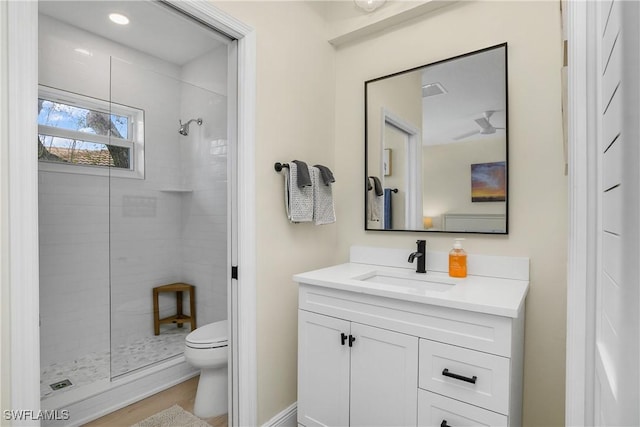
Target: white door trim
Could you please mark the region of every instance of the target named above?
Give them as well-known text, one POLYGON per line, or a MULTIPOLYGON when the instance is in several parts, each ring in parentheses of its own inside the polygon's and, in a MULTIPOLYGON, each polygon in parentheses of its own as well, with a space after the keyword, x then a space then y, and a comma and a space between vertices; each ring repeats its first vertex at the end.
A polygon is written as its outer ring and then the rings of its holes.
MULTIPOLYGON (((389 123, 407 135, 406 155, 407 159, 407 164, 405 180, 406 184, 405 215, 405 228, 411 230, 422 229, 422 144, 419 128, 410 123, 384 106, 382 110, 381 148, 380 159, 384 159, 383 152, 385 145, 385 126, 389 123)), ((381 172, 380 176, 384 176, 381 172)))
POLYGON ((594 7, 598 7, 597 2, 566 1, 568 52, 568 113, 569 213, 569 225, 567 295, 567 322, 565 424, 571 426, 593 425, 594 356, 595 322, 594 318, 597 234, 597 168, 596 164, 597 146, 595 121, 597 94, 597 82, 594 73, 598 68, 596 62, 596 27, 594 7))
MULTIPOLYGON (((7 48, 1 62, 7 64, 8 90, 7 105, 0 108, 1 123, 8 123, 8 144, 2 144, 8 151, 8 172, 2 172, 8 181, 7 197, 3 200, 3 208, 8 210, 8 227, 10 235, 2 238, 10 253, 9 268, 9 287, 11 298, 10 320, 11 324, 11 403, 13 408, 36 410, 40 408, 39 383, 39 339, 38 224, 37 161, 36 144, 18 143, 18 141, 35 141, 37 137, 36 122, 37 81, 38 77, 37 52, 38 2, 6 2, 6 16, 1 16, 3 28, 7 24, 7 48), (4 208, 5 199, 9 207, 4 208)), ((188 0, 170 0, 174 7, 238 39, 238 81, 237 190, 238 199, 248 201, 238 213, 238 261, 241 284, 238 288, 237 308, 238 314, 237 336, 232 337, 232 350, 237 358, 238 369, 237 400, 231 425, 257 425, 256 347, 255 270, 255 216, 254 203, 255 185, 254 172, 256 49, 255 31, 207 2, 188 0)))
MULTIPOLYGON (((8 129, 8 144, 3 144, 8 156, 8 171, 3 173, 8 179, 8 197, 2 200, 3 204, 8 201, 8 236, 2 238, 8 240, 9 267, 10 321, 11 404, 13 409, 40 409, 39 306, 38 227, 38 184, 36 139, 37 135, 37 46, 37 2, 7 2, 7 17, 3 25, 7 25, 7 50, 3 59, 8 65, 8 90, 7 109, 3 106, 0 110, 8 129)), ((14 426, 33 424, 33 421, 14 422, 14 426)))

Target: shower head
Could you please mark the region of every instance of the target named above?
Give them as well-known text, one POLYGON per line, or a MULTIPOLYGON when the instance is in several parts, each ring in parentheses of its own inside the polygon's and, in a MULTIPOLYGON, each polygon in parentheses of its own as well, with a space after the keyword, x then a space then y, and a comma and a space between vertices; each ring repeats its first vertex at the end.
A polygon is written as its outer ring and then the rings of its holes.
POLYGON ((190 123, 195 121, 198 125, 202 125, 203 120, 201 119, 203 118, 198 118, 196 119, 191 119, 185 123, 183 124, 181 120, 179 120, 180 126, 179 133, 184 136, 187 136, 189 132, 189 125, 190 123))

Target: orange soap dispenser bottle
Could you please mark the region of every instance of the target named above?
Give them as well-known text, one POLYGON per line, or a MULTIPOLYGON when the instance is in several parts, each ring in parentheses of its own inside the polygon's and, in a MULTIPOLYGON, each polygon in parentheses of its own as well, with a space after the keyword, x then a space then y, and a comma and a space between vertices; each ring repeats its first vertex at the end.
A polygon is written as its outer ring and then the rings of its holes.
POLYGON ((454 242, 453 248, 449 254, 449 276, 457 278, 465 278, 467 275, 467 256, 466 252, 462 248, 462 238, 457 238, 454 242))

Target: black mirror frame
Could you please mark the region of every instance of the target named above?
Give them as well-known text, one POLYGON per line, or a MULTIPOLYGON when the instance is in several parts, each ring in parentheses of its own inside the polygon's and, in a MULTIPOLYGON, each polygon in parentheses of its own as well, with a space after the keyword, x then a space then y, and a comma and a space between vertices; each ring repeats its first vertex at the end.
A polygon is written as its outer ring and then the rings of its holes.
POLYGON ((462 234, 505 235, 509 234, 509 136, 509 110, 508 106, 509 102, 508 89, 508 43, 504 42, 499 44, 440 60, 387 75, 368 80, 364 82, 364 139, 365 146, 364 153, 364 166, 365 174, 363 182, 364 186, 364 213, 363 218, 365 231, 400 232, 416 232, 439 233, 462 234), (367 88, 368 84, 381 80, 408 73, 439 64, 500 48, 504 48, 504 55, 505 63, 504 67, 505 77, 505 122, 506 126, 505 137, 505 192, 506 196, 505 205, 505 228, 504 232, 462 231, 452 231, 419 229, 415 230, 403 229, 375 229, 367 227, 367 206, 368 160, 368 98, 367 88))

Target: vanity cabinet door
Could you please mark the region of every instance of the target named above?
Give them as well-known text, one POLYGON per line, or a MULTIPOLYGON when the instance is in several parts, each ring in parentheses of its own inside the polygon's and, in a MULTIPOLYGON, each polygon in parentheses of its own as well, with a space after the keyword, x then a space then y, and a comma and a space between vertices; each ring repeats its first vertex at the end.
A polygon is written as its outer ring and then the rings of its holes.
POLYGON ((418 338, 403 334, 310 312, 299 310, 298 349, 298 424, 305 426, 416 426, 417 418, 418 363, 418 338))
POLYGON ((299 310, 298 347, 298 423, 307 427, 316 426, 349 426, 349 401, 350 349, 348 345, 348 340, 341 338, 350 334, 350 322, 335 318, 299 310))
POLYGON ((403 334, 352 322, 351 334, 355 339, 352 344, 351 353, 351 426, 417 426, 418 338, 403 334))

